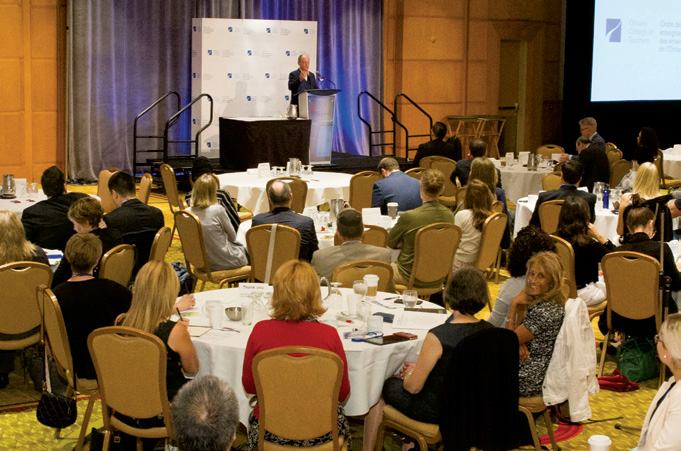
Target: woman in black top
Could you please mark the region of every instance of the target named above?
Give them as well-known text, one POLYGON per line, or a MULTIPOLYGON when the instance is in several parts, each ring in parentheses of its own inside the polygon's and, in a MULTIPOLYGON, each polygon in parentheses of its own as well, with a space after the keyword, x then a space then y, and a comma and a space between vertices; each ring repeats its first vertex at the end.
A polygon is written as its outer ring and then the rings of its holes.
POLYGON ((590 212, 587 202, 582 198, 571 196, 566 198, 560 212, 558 227, 556 232, 557 236, 566 240, 572 245, 575 256, 575 276, 578 295, 587 305, 595 305, 604 301, 606 297, 604 282, 599 282, 599 264, 603 256, 614 250, 614 245, 600 233, 596 227, 589 222, 590 212))

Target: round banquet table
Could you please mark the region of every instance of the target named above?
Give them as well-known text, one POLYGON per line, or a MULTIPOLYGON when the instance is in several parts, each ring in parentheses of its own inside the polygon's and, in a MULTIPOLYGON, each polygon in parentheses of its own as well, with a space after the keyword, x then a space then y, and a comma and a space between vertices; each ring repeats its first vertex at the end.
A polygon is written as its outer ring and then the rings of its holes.
MULTIPOLYGON (((234 173, 225 173, 217 176, 220 182, 220 187, 228 191, 231 196, 241 205, 257 214, 269 211, 269 205, 265 191, 266 183, 271 178, 261 178, 256 174, 250 174, 246 172, 238 172, 234 173)), ((301 177, 307 182, 308 188, 306 206, 316 206, 324 203, 332 199, 349 199, 349 185, 352 174, 325 172, 313 172, 312 177, 301 177)))
MULTIPOLYGON (((601 233, 615 245, 619 245, 619 236, 616 229, 617 227, 618 215, 609 210, 601 208, 597 205, 595 209, 596 217, 594 224, 601 233)), ((536 205, 537 199, 535 195, 530 198, 526 197, 518 200, 516 211, 514 227, 514 238, 522 228, 528 225, 536 205)))
POLYGON ((681 178, 681 155, 673 155, 665 152, 663 159, 663 167, 665 175, 667 175, 675 179, 681 178))
POLYGON ((507 166, 500 168, 502 182, 502 186, 505 192, 507 199, 514 203, 520 199, 530 194, 538 193, 542 188, 542 180, 545 175, 552 172, 552 169, 544 168, 540 168, 535 171, 528 171, 527 168, 521 165, 516 165, 512 166, 507 166))
MULTIPOLYGON (((336 315, 344 309, 339 305, 333 306, 325 305, 329 311, 319 320, 323 322, 338 323, 337 328, 346 353, 351 392, 344 409, 347 416, 364 415, 379 400, 384 381, 397 372, 405 361, 415 361, 428 330, 445 321, 449 315, 433 313, 404 312, 402 304, 394 304, 395 294, 379 292, 377 298, 381 304, 389 305, 390 309, 376 303, 372 305, 372 313, 383 312, 395 314, 395 322, 406 315, 413 324, 397 328, 418 335, 418 339, 381 346, 344 339, 343 334, 351 330, 351 325, 340 321, 336 321, 336 315)), ((199 337, 191 337, 200 362, 199 376, 214 375, 229 383, 235 392, 239 403, 239 416, 242 423, 247 425, 251 408, 249 404, 250 395, 245 393, 241 379, 246 345, 253 326, 243 326, 240 321, 230 321, 225 317, 223 321, 223 330, 208 329, 209 321, 202 313, 203 304, 208 300, 220 300, 225 307, 240 305, 239 288, 233 288, 195 293, 196 306, 183 314, 197 330, 206 327, 208 332, 199 337)), ((383 332, 387 335, 392 333, 392 324, 384 323, 383 332)), ((254 317, 254 323, 267 318, 262 315, 254 317)), ((425 301, 423 307, 440 307, 425 301)), ((344 295, 351 293, 353 289, 341 289, 344 295)), ((323 297, 326 297, 326 287, 322 287, 323 297)))
POLYGON ((0 210, 7 210, 11 211, 15 213, 20 217, 22 216, 24 210, 29 207, 36 204, 36 203, 47 199, 42 190, 37 193, 28 194, 24 197, 18 197, 14 199, 0 199, 0 210))

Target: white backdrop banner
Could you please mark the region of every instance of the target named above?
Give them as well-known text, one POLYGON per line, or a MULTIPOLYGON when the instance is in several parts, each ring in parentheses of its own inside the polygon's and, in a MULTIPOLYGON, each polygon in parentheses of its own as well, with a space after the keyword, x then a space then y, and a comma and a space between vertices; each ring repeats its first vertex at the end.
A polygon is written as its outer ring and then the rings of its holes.
MULTIPOLYGON (((219 158, 219 117, 269 117, 283 116, 290 102, 290 92, 288 88, 288 74, 297 68, 297 59, 300 54, 310 54, 310 71, 316 71, 317 39, 317 21, 295 21, 194 18, 192 22, 192 98, 204 93, 210 94, 214 99, 213 124, 201 134, 199 154, 211 158, 219 158)), ((192 108, 192 136, 208 122, 210 115, 209 102, 203 100, 192 108)))

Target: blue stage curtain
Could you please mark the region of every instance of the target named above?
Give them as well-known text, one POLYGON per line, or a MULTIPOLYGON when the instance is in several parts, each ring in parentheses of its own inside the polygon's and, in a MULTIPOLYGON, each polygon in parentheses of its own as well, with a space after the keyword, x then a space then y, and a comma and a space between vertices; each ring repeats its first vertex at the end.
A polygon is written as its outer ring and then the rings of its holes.
MULTIPOLYGON (((382 0, 94 0, 69 2, 69 46, 67 107, 69 119, 68 140, 68 174, 71 179, 95 179, 102 168, 117 167, 125 171, 132 171, 133 125, 135 117, 151 103, 168 91, 177 91, 181 96, 183 105, 191 100, 191 21, 193 17, 235 18, 281 20, 313 20, 318 22, 318 71, 333 81, 342 91, 337 97, 333 150, 353 154, 368 154, 366 132, 357 116, 357 95, 365 89, 380 97, 382 82, 382 0)), ((140 122, 140 132, 151 135, 162 135, 164 119, 174 107, 173 102, 167 99, 161 109, 140 122)), ((190 132, 189 114, 173 129, 171 139, 188 139, 190 132)), ((160 150, 162 142, 149 139, 140 147, 160 150)), ((172 154, 190 153, 187 145, 176 145, 170 149, 172 154)), ((377 113, 373 112, 372 123, 380 121, 377 113)))

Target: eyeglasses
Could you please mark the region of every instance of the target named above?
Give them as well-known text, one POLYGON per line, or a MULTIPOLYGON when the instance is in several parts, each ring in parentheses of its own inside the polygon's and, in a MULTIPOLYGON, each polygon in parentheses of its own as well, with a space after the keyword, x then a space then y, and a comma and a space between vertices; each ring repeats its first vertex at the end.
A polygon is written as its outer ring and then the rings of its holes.
POLYGON ((656 334, 654 338, 655 343, 656 345, 659 341, 660 342, 664 345, 664 343, 660 336, 658 335, 660 334, 656 334))

